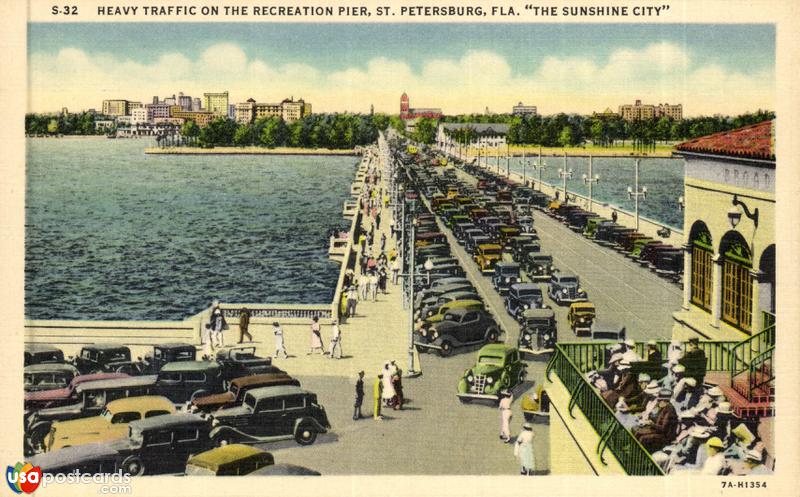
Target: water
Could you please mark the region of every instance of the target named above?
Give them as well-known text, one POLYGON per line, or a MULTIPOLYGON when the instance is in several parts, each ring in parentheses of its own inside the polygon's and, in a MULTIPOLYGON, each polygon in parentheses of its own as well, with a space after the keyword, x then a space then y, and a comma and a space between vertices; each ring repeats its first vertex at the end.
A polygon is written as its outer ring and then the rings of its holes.
MULTIPOLYGON (((679 210, 677 200, 683 195, 684 167, 682 159, 658 158, 649 158, 640 160, 639 187, 647 186, 647 199, 640 199, 639 208, 640 215, 679 230, 683 230, 683 212, 679 210)), ((592 175, 600 175, 600 181, 592 186, 592 199, 614 205, 626 211, 635 212, 634 199, 628 199, 627 187, 635 188, 634 179, 635 164, 634 159, 609 157, 594 157, 592 175)), ((567 157, 567 169, 573 169, 572 179, 567 179, 567 190, 588 197, 588 184, 583 183, 582 174, 588 174, 589 157, 567 157)), ((542 181, 554 185, 561 189, 563 182, 558 172, 559 168, 564 169, 564 159, 560 157, 543 157, 543 161, 547 167, 542 171, 542 181)), ((511 170, 519 174, 523 173, 522 158, 511 158, 511 170)), ((528 179, 538 179, 538 171, 527 165, 526 170, 528 179)), ((500 160, 501 173, 505 171, 505 159, 500 160)), ((489 156, 489 166, 495 166, 494 157, 489 156)), ((539 157, 530 157, 526 161, 535 161, 539 157)))
POLYGON ((172 156, 144 155, 147 140, 117 140, 99 139, 28 139, 27 146, 26 251, 26 317, 32 319, 179 320, 204 309, 215 298, 223 302, 330 303, 341 266, 327 258, 329 229, 343 226, 342 203, 348 196, 357 161, 354 157, 254 156, 172 156))

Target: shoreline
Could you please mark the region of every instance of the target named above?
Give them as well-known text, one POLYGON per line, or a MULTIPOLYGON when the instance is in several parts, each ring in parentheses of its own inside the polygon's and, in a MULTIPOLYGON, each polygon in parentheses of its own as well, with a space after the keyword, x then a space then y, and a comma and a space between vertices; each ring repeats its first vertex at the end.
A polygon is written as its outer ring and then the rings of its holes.
POLYGON ((306 148, 278 147, 274 148, 250 147, 218 147, 210 148, 188 147, 173 147, 167 148, 153 147, 149 147, 144 150, 144 154, 161 155, 307 155, 356 156, 361 155, 354 149, 340 149, 306 148))

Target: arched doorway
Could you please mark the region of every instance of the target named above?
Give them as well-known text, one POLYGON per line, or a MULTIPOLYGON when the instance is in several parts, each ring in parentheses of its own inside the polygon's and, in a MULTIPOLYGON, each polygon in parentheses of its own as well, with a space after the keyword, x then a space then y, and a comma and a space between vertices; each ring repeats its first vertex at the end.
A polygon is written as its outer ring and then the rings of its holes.
POLYGON ((691 302, 710 313, 713 287, 713 246, 710 231, 704 222, 696 221, 691 228, 689 241, 691 248, 691 302))
POLYGON ((729 231, 722 239, 720 246, 720 255, 722 259, 722 319, 729 324, 746 332, 750 332, 752 328, 752 279, 750 274, 752 266, 752 255, 749 247, 742 235, 735 231, 729 231))
POLYGON ((775 246, 774 244, 767 247, 762 253, 759 263, 759 269, 762 274, 760 281, 760 287, 759 292, 760 308, 775 314, 775 284, 776 280, 775 275, 775 246))

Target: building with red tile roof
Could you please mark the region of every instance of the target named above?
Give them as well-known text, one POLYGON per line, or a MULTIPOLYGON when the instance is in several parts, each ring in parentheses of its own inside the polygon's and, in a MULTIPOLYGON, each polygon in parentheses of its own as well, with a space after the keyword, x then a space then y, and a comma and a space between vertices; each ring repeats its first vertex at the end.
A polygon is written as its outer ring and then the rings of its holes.
POLYGON ((775 159, 774 119, 732 130, 713 134, 693 139, 676 145, 675 149, 680 152, 687 153, 771 161, 775 159))

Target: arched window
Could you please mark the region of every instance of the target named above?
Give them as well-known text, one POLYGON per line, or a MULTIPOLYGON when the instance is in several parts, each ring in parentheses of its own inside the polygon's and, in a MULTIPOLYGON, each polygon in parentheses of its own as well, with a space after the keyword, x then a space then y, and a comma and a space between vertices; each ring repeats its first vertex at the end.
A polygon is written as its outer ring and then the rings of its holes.
POLYGON ((711 235, 706 225, 701 220, 694 223, 690 235, 690 242, 692 254, 691 263, 691 302, 705 310, 710 312, 711 306, 712 286, 713 280, 713 248, 711 235))
POLYGON ((722 275, 722 320, 746 332, 751 331, 752 315, 752 279, 749 272, 752 267, 752 259, 751 252, 744 238, 737 231, 729 231, 723 238, 719 248, 723 260, 722 275))

